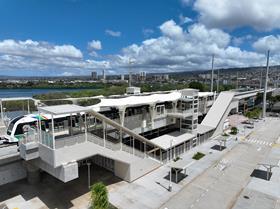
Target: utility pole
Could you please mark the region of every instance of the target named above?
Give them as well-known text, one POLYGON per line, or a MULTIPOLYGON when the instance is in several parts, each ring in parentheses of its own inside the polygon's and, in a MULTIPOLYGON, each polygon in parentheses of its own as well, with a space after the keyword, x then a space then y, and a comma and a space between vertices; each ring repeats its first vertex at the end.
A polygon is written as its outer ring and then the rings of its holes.
POLYGON ((211 78, 211 92, 213 92, 213 87, 214 73, 214 53, 212 56, 212 65, 211 78))
POLYGON ((238 84, 239 86, 238 81, 238 72, 237 70, 236 81, 236 89, 238 89, 238 84))
POLYGON ((269 66, 269 62, 270 50, 268 50, 267 53, 267 62, 265 80, 264 88, 263 101, 263 118, 265 118, 266 114, 266 100, 267 88, 268 78, 269 66))
POLYGON ((217 94, 219 91, 219 82, 220 70, 218 68, 217 73, 217 94))
POLYGON ((133 86, 132 85, 132 78, 131 65, 131 64, 135 63, 130 59, 129 60, 129 87, 133 86))
POLYGON ((263 70, 261 68, 260 75, 260 90, 262 87, 262 72, 263 70))

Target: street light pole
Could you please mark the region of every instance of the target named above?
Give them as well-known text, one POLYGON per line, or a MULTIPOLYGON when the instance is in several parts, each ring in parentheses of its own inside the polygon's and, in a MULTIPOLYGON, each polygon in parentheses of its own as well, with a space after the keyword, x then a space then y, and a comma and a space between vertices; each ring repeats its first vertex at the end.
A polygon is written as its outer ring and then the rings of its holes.
POLYGON ((212 56, 212 64, 211 77, 211 92, 213 92, 213 87, 214 73, 214 53, 212 56))
POLYGON ((90 171, 90 169, 91 163, 89 162, 85 163, 87 164, 88 170, 88 187, 90 190, 91 184, 90 171))
POLYGON ((266 73, 264 88, 263 101, 263 115, 262 115, 264 119, 266 116, 266 100, 267 88, 268 78, 269 66, 269 62, 270 50, 268 50, 267 53, 267 58, 266 73))

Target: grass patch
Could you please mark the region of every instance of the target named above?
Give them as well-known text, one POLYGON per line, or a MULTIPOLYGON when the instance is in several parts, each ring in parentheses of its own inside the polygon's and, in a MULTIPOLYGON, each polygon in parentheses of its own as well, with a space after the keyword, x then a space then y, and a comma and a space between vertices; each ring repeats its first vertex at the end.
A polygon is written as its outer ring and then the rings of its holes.
POLYGON ((197 153, 193 155, 192 159, 199 160, 205 156, 205 154, 200 152, 197 152, 197 153))

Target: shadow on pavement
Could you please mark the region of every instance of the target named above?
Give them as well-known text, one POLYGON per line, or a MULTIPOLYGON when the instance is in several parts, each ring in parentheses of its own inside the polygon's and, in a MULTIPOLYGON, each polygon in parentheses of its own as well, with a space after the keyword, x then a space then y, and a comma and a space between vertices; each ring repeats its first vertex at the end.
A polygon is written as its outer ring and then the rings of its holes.
POLYGON ((270 173, 267 175, 267 171, 262 170, 258 169, 254 169, 254 170, 250 176, 253 177, 259 178, 265 180, 269 181, 272 175, 272 172, 268 172, 270 173))
POLYGON ((211 147, 211 149, 219 151, 222 151, 227 148, 225 146, 215 145, 211 147))
MULTIPOLYGON (((20 195, 27 201, 37 196, 47 207, 51 209, 58 208, 69 208, 73 207, 72 199, 73 200, 89 192, 88 185, 87 166, 79 167, 79 178, 66 183, 59 180, 44 172, 41 173, 41 180, 38 184, 34 185, 29 184, 26 179, 0 186, 0 203, 6 200, 14 197, 20 195)), ((112 173, 94 164, 91 167, 91 180, 92 184, 101 181, 106 185, 110 185, 121 181, 121 179, 117 177, 112 173)))

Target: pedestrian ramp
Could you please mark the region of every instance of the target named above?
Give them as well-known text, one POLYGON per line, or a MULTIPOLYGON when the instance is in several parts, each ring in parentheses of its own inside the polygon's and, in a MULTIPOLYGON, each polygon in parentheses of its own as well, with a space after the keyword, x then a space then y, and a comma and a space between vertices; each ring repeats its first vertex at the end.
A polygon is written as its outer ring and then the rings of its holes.
POLYGON ((212 127, 215 129, 214 135, 218 135, 218 134, 222 133, 225 120, 227 117, 230 111, 236 106, 233 106, 237 104, 233 103, 234 94, 235 96, 234 92, 221 92, 216 100, 201 123, 201 125, 212 127))

